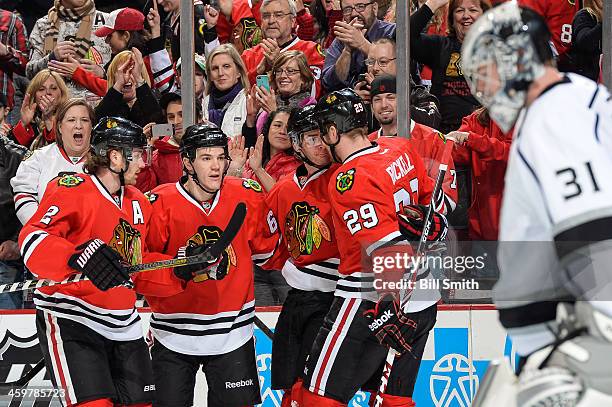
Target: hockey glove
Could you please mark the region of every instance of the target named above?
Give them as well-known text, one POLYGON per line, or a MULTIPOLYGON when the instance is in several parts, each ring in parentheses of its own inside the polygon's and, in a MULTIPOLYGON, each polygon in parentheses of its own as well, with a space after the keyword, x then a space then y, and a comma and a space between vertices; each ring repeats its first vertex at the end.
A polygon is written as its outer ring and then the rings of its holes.
POLYGON ((72 268, 86 275, 98 289, 105 291, 109 289, 126 283, 130 283, 130 278, 129 274, 123 265, 121 256, 107 245, 101 239, 93 239, 76 247, 77 252, 72 255, 67 264, 72 268))
MULTIPOLYGON (((175 267, 174 272, 177 277, 186 281, 200 282, 210 279, 217 280, 221 280, 227 275, 229 268, 229 258, 227 252, 224 250, 218 258, 210 262, 204 262, 197 264, 175 267)), ((199 245, 197 246, 184 246, 178 249, 176 258, 183 258, 198 255, 204 252, 210 245, 199 245)))
POLYGON ((374 308, 366 311, 363 315, 369 320, 368 328, 381 344, 392 348, 401 354, 407 352, 411 352, 412 348, 410 343, 417 327, 416 321, 407 317, 402 311, 399 303, 392 294, 387 294, 382 296, 374 308))
MULTIPOLYGON (((424 222, 427 212, 427 206, 421 205, 408 205, 403 207, 403 210, 398 216, 400 231, 409 241, 419 241, 424 227, 424 222)), ((434 211, 432 214, 432 221, 427 238, 428 241, 443 241, 447 235, 448 225, 446 218, 441 214, 434 211)))

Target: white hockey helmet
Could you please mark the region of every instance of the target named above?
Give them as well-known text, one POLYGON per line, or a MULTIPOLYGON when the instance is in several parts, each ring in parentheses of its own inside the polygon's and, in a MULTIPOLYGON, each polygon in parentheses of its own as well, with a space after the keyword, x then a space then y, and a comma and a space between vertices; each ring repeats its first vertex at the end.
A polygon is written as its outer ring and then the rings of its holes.
POLYGON ((488 11, 475 22, 467 34, 462 47, 462 70, 473 94, 489 111, 490 116, 504 132, 508 132, 515 123, 525 102, 529 85, 544 73, 544 63, 553 59, 550 43, 550 34, 544 20, 534 10, 519 7, 516 0, 512 0, 488 11))

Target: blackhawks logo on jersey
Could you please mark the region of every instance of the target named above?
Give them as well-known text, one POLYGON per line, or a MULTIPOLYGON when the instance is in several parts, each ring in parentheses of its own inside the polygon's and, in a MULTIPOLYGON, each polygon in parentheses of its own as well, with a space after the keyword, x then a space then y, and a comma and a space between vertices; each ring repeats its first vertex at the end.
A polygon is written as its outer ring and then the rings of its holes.
POLYGON ((300 255, 308 255, 312 254, 314 250, 319 248, 323 240, 331 241, 331 234, 330 229, 320 215, 317 207, 309 205, 307 202, 297 202, 292 205, 290 212, 287 215, 285 220, 286 224, 285 238, 287 242, 288 250, 293 258, 297 258, 300 255))
POLYGON ((127 221, 123 219, 120 219, 118 224, 113 231, 113 236, 108 245, 113 249, 120 254, 123 259, 130 265, 134 265, 142 263, 142 256, 141 233, 136 229, 127 221))
POLYGON ((256 192, 262 192, 262 188, 260 184, 256 181, 251 179, 244 179, 243 182, 243 186, 248 189, 252 189, 256 192))
MULTIPOLYGON (((202 225, 194 235, 187 240, 187 245, 192 247, 204 245, 206 247, 211 245, 217 241, 223 232, 221 229, 215 226, 206 226, 202 225)), ((230 267, 237 265, 237 257, 231 244, 225 249, 228 259, 226 273, 229 273, 230 267)), ((208 275, 203 274, 193 278, 193 282, 200 282, 208 280, 208 275)))
POLYGON ((336 188, 341 194, 351 189, 354 183, 355 174, 356 170, 354 168, 345 172, 341 172, 337 175, 336 184, 336 188))
POLYGON ((149 191, 144 194, 145 196, 152 205, 158 198, 158 195, 149 191))
POLYGON ((78 185, 83 182, 85 182, 83 178, 77 175, 73 174, 67 174, 60 176, 58 180, 58 186, 69 187, 73 187, 78 185))

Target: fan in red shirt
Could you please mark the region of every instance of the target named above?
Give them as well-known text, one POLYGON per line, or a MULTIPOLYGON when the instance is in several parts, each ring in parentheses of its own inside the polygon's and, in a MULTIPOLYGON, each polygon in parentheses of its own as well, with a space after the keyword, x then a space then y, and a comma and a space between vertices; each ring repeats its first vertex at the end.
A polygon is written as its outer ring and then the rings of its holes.
POLYGON ((569 53, 572 41, 572 24, 574 16, 581 7, 581 0, 519 0, 519 6, 526 7, 533 9, 545 19, 552 37, 552 41, 559 56, 557 62, 558 66, 561 71, 569 71, 571 67, 571 63, 569 60, 569 53))
POLYGON ((256 83, 256 75, 265 75, 271 70, 274 62, 281 52, 288 50, 295 50, 303 52, 315 77, 316 95, 320 95, 321 89, 320 78, 325 59, 323 52, 319 44, 314 42, 301 40, 293 33, 296 22, 296 14, 295 3, 284 0, 264 0, 261 7, 263 39, 260 44, 241 53, 247 69, 250 83, 256 83))
POLYGON ((215 26, 220 43, 231 43, 235 46, 239 53, 256 45, 261 41, 261 33, 255 13, 257 6, 252 8, 251 1, 247 0, 219 0, 218 2, 221 13, 218 19, 217 25, 215 26))

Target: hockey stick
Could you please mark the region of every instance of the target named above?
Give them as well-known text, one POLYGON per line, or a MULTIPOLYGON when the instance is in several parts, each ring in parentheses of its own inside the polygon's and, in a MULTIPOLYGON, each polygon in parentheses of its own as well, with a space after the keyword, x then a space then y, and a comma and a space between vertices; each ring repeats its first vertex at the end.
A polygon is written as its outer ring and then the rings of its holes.
MULTIPOLYGON (((246 214, 246 205, 241 201, 236 207, 226 228, 218 240, 214 243, 202 253, 194 256, 159 261, 125 267, 129 274, 147 271, 190 265, 201 264, 215 260, 227 247, 238 233, 244 221, 246 214)), ((21 282, 0 285, 0 294, 44 287, 71 283, 89 280, 83 273, 77 273, 60 282, 45 279, 37 280, 29 280, 21 282)), ((205 270, 198 274, 205 274, 205 270)))
MULTIPOLYGON (((410 282, 405 286, 413 288, 416 281, 418 266, 421 258, 425 255, 426 245, 431 226, 431 221, 434 209, 436 198, 439 194, 443 194, 442 187, 448 167, 448 162, 451 155, 453 144, 452 140, 444 138, 445 144, 436 180, 424 221, 423 230, 414 256, 413 267, 409 277, 410 282)), ((387 388, 388 382, 395 359, 398 352, 392 348, 389 348, 385 362, 378 391, 376 395, 375 403, 375 407, 382 407, 383 401, 383 395, 387 388)), ((406 305, 410 298, 413 289, 402 289, 400 292, 400 310, 406 305)), ((442 195, 441 199, 444 199, 442 195)))
POLYGON ((8 386, 13 387, 18 387, 20 388, 24 386, 38 374, 45 366, 45 362, 43 358, 36 363, 32 368, 21 377, 15 381, 9 382, 0 383, 0 387, 8 386))
POLYGON ((254 318, 254 324, 271 340, 275 339, 274 338, 274 334, 270 328, 260 319, 256 316, 254 318))

